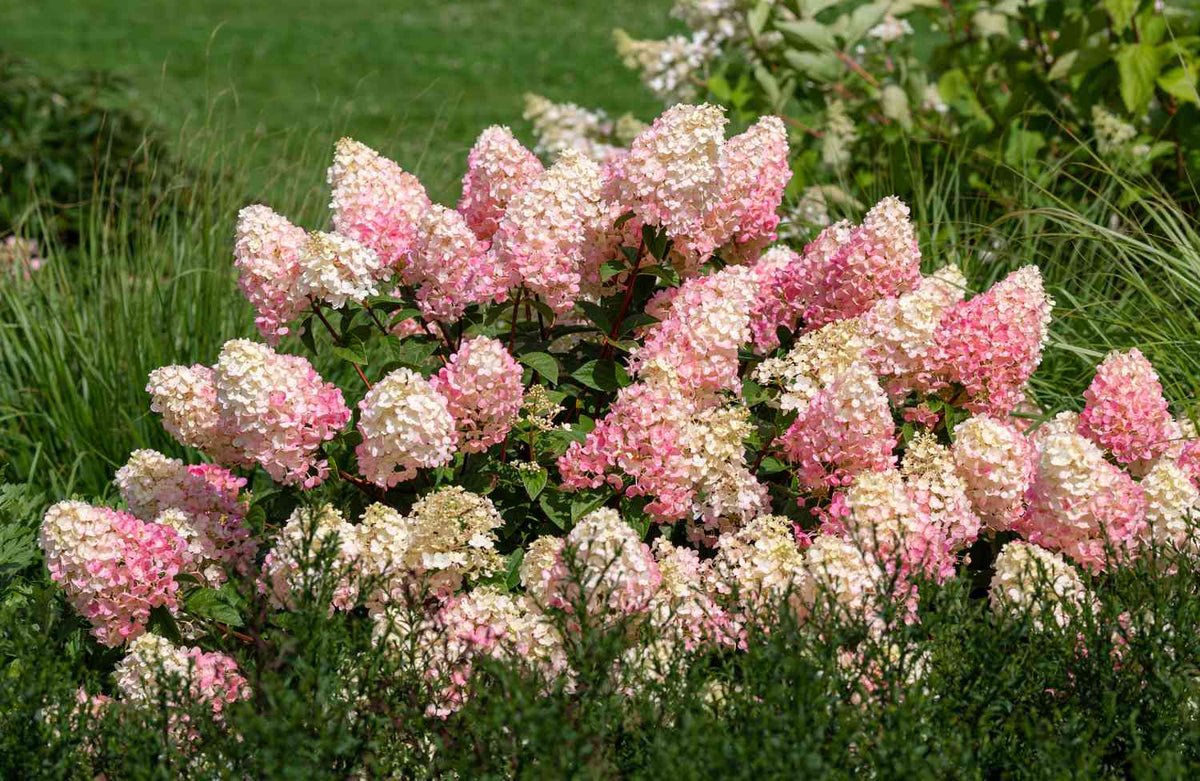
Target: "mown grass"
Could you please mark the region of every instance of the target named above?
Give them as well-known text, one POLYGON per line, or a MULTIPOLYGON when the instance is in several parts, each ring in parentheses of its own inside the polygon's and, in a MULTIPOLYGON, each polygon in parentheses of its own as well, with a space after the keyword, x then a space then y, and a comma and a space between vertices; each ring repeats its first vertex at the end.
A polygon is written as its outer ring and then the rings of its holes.
POLYGON ((286 190, 316 188, 324 182, 321 167, 296 168, 287 165, 312 153, 325 154, 338 134, 350 134, 394 159, 420 177, 436 200, 452 199, 465 165, 465 153, 482 127, 497 123, 510 124, 529 141, 528 127, 520 118, 524 91, 649 118, 661 107, 614 56, 611 28, 637 18, 640 33, 653 38, 670 30, 669 0, 547 3, 539 0, 452 0, 431 3, 304 0, 247 3, 232 0, 180 3, 169 0, 48 0, 38 3, 0 5, 4 50, 54 68, 101 68, 127 76, 164 127, 174 134, 212 127, 222 143, 251 151, 242 162, 251 172, 252 196, 262 199, 286 190))

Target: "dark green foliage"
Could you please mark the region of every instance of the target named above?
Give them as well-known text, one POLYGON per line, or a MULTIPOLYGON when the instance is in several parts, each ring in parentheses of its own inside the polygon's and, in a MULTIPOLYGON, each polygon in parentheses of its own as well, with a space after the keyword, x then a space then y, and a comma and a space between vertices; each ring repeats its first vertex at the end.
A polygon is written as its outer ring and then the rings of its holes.
POLYGON ((0 234, 12 231, 27 238, 73 247, 79 244, 88 210, 80 206, 91 201, 105 210, 130 205, 156 208, 171 189, 183 186, 188 178, 165 149, 160 130, 153 125, 129 83, 108 73, 90 70, 55 72, 0 52, 0 234))

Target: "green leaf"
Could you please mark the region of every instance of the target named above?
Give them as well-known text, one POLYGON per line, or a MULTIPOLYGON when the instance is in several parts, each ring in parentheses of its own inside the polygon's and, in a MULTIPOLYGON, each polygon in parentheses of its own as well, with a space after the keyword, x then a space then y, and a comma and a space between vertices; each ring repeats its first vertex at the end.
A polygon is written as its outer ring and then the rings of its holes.
POLYGON ((577 369, 571 376, 587 387, 597 390, 609 392, 614 391, 621 387, 628 385, 631 381, 624 367, 609 358, 602 360, 592 360, 577 369))
POLYGON ((848 17, 842 17, 838 22, 847 50, 851 49, 868 31, 882 20, 890 8, 891 0, 876 0, 876 2, 857 7, 848 17))
POLYGON ((528 352, 518 356, 519 362, 529 367, 539 374, 552 385, 557 385, 559 376, 559 367, 557 359, 553 356, 544 352, 528 352))
POLYGON ((836 49, 836 42, 833 34, 828 26, 811 19, 805 19, 794 21, 782 21, 775 23, 774 27, 787 37, 796 39, 816 49, 826 51, 832 51, 836 49))
POLYGON ((635 216, 633 211, 631 210, 620 215, 614 223, 614 227, 618 229, 622 228, 627 222, 635 216))
POLYGON ((767 0, 761 0, 747 13, 747 24, 753 37, 757 38, 761 34, 769 16, 772 8, 772 3, 767 0))
POLYGON ((657 318, 645 313, 637 313, 635 314, 626 316, 621 323, 620 334, 624 334, 629 333, 637 328, 647 326, 659 322, 657 318))
POLYGON ((771 106, 779 105, 781 101, 781 95, 779 83, 775 78, 766 68, 761 65, 756 65, 754 69, 754 74, 756 79, 764 91, 766 99, 771 106))
POLYGON ((665 231, 660 230, 651 225, 643 225, 642 230, 642 237, 646 247, 655 258, 661 261, 665 259, 669 251, 671 242, 665 231))
POLYGON ((160 605, 151 609, 147 626, 149 630, 165 638, 178 645, 183 643, 178 626, 174 618, 166 607, 160 605))
POLYGON ((524 555, 524 549, 517 547, 508 557, 506 568, 506 573, 505 582, 509 590, 515 589, 520 583, 519 573, 524 555))
POLYGON ((1197 70, 1193 67, 1186 68, 1178 67, 1168 71, 1158 78, 1157 85, 1165 92, 1173 96, 1182 102, 1189 102, 1200 107, 1200 96, 1197 91, 1197 70))
POLYGON ((236 627, 242 626, 243 622, 240 614, 236 606, 236 597, 222 589, 201 588, 189 594, 185 600, 185 609, 190 613, 236 627))
POLYGON ((600 271, 600 277, 602 282, 606 282, 613 277, 624 272, 628 266, 624 263, 617 260, 609 260, 602 265, 600 271))
POLYGON ((539 467, 535 470, 531 469, 521 469, 520 471, 522 482, 530 499, 536 499, 541 493, 546 486, 548 479, 548 472, 543 468, 539 467))
POLYGON ((549 489, 542 492, 538 500, 539 505, 549 520, 562 530, 567 530, 572 526, 571 511, 571 500, 567 495, 556 489, 549 489))
POLYGON ((370 309, 379 310, 385 312, 393 312, 408 307, 408 303, 402 298, 391 296, 376 296, 366 300, 365 305, 370 309))
POLYGON ((365 347, 362 343, 353 343, 345 345, 337 345, 333 346, 332 351, 334 355, 342 359, 353 363, 364 364, 368 363, 365 347))
POLYGON ((822 82, 831 82, 837 80, 842 73, 843 65, 833 53, 821 53, 789 49, 784 52, 784 57, 787 61, 799 74, 802 78, 822 82))
POLYGON ((677 271, 674 268, 655 265, 642 267, 639 271, 639 275, 645 275, 656 276, 666 287, 678 287, 681 281, 677 271))
POLYGON ((301 325, 300 337, 302 343, 309 352, 314 355, 317 353, 312 328, 312 314, 305 319, 301 325))
POLYGON ((611 332, 612 326, 611 316, 604 308, 597 304, 586 301, 577 301, 575 305, 584 315, 588 320, 596 325, 605 333, 611 332))
POLYGON ((390 326, 394 326, 400 323, 421 315, 420 310, 409 307, 399 309, 392 314, 388 322, 390 326))
POLYGON ((1121 33, 1129 26, 1139 4, 1139 0, 1103 0, 1102 5, 1109 15, 1116 33, 1121 33))
POLYGON ((787 465, 777 458, 770 456, 766 456, 759 465, 758 473, 766 475, 773 474, 787 470, 787 465))
POLYGON ((535 298, 526 299, 531 305, 533 309, 539 313, 551 324, 555 321, 556 315, 553 309, 547 303, 535 298))
POLYGON ((1143 114, 1152 96, 1162 65, 1158 48, 1152 44, 1137 43, 1121 46, 1115 57, 1120 78, 1120 92, 1127 110, 1135 116, 1143 114))
POLYGON ((742 391, 744 403, 748 408, 752 408, 768 398, 768 394, 766 390, 756 382, 750 379, 744 379, 742 385, 742 391))
POLYGON ((1004 155, 1005 162, 1015 167, 1019 166, 1025 162, 1037 159, 1038 154, 1046 145, 1046 140, 1040 132, 1027 130, 1019 127, 1014 127, 1009 131, 1006 143, 1004 155))
POLYGON ((602 506, 611 494, 610 489, 606 487, 598 489, 586 489, 573 494, 570 506, 571 524, 577 523, 584 516, 602 506))

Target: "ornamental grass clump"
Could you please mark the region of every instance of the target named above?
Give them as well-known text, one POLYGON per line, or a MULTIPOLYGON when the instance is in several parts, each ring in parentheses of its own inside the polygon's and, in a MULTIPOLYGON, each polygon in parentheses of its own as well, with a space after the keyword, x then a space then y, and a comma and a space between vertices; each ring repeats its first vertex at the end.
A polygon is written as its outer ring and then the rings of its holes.
MULTIPOLYGON (((367 753, 338 769, 436 761, 462 769, 494 750, 522 767, 543 736, 487 727, 516 702, 526 720, 559 718, 592 746, 600 776, 628 761, 653 765, 669 750, 642 731, 648 724, 691 730, 691 718, 768 718, 745 710, 753 700, 771 708, 787 684, 823 702, 839 730, 873 707, 934 714, 955 669, 945 657, 965 632, 987 649, 1024 642, 1047 648, 1070 632, 1083 639, 1038 679, 1067 699, 1091 691, 1073 670, 1116 659, 1125 676, 1142 664, 1142 636, 1106 613, 1101 577, 1136 591, 1136 578, 1186 579, 1193 565, 1198 476, 1186 417, 1173 418, 1150 365, 1135 349, 1102 361, 1082 412, 1028 417, 1029 382, 1042 358, 1054 303, 1031 265, 976 293, 953 265, 924 274, 911 209, 892 196, 874 205, 859 224, 832 225, 800 252, 774 243, 788 168, 783 126, 771 117, 728 139, 722 109, 684 104, 668 111, 601 167, 569 149, 545 169, 502 128, 488 128, 472 152, 458 209, 431 203, 415 177, 356 141, 339 141, 330 171, 334 232, 306 232, 262 206, 242 210, 233 258, 267 344, 235 338, 207 363, 155 369, 146 389, 166 431, 209 462, 191 465, 142 449, 115 476, 122 507, 65 500, 45 513, 40 541, 51 574, 101 644, 132 655, 118 666, 118 687, 129 701, 158 692, 143 672, 151 656, 179 675, 211 716, 188 712, 186 750, 203 754, 206 738, 222 746, 209 760, 255 768, 251 747, 271 730, 256 712, 319 734, 324 725, 367 753), (302 680, 311 713, 272 687, 302 680), (636 747, 600 737, 619 723, 636 747), (1114 631, 1132 651, 1112 652, 1114 631)), ((840 735, 867 750, 873 737, 840 735)), ((565 755, 549 749, 539 769, 565 755)), ((167 696, 166 712, 188 710, 167 696)))

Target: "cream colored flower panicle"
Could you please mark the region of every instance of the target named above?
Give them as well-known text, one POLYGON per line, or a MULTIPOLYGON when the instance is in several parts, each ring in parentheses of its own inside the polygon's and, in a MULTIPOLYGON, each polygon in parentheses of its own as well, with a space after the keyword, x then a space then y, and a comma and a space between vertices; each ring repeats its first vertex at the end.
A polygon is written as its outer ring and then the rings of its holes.
POLYGON ((779 400, 782 410, 804 409, 820 390, 853 365, 864 360, 869 342, 865 335, 862 321, 856 318, 835 322, 801 336, 786 357, 766 359, 755 370, 754 379, 764 385, 779 385, 783 392, 779 400))
POLYGON ((451 461, 457 441, 456 427, 445 397, 436 391, 426 378, 407 368, 398 368, 374 385, 359 404, 361 415, 358 426, 363 439, 356 449, 360 470, 366 478, 377 485, 389 487, 415 477, 418 469, 441 466, 451 461))
POLYGON ((310 235, 299 254, 300 273, 297 282, 297 292, 301 295, 324 301, 335 308, 342 308, 348 300, 360 303, 368 297, 379 294, 378 282, 390 275, 377 253, 352 239, 333 233, 317 232, 310 235))
POLYGON ((803 599, 807 575, 804 565, 804 555, 797 544, 791 521, 781 516, 765 515, 756 519, 734 533, 723 535, 718 541, 718 553, 712 561, 710 577, 714 593, 735 596, 740 612, 752 623, 772 623, 782 600, 787 599, 798 618, 803 618, 807 609, 803 599))
POLYGON ((503 524, 503 520, 490 500, 457 486, 436 489, 416 502, 407 516, 381 505, 370 507, 364 517, 363 542, 367 574, 380 578, 380 589, 368 597, 373 603, 399 599, 405 586, 415 586, 420 591, 426 589, 439 596, 448 596, 461 588, 465 579, 475 579, 492 574, 500 568, 503 559, 495 550, 496 530, 503 524))
POLYGON ((1200 523, 1200 491, 1191 481, 1188 473, 1172 460, 1160 457, 1140 483, 1146 502, 1146 515, 1147 527, 1143 534, 1146 540, 1160 546, 1169 546, 1179 549, 1194 548, 1193 536, 1196 532, 1195 524, 1200 523))
POLYGON ((330 504, 317 508, 298 507, 292 514, 277 537, 275 548, 267 554, 263 564, 263 578, 260 589, 266 593, 276 607, 289 609, 294 606, 297 594, 306 592, 319 597, 326 588, 332 589, 331 609, 350 610, 356 605, 359 591, 358 561, 360 556, 358 528, 347 521, 341 513, 330 504), (327 550, 336 545, 331 555, 327 550))
POLYGON ((1044 628, 1046 619, 1053 620, 1059 627, 1066 626, 1073 614, 1081 611, 1091 598, 1077 571, 1060 556, 1030 543, 1015 541, 1007 544, 996 558, 989 599, 994 610, 1013 616, 1025 614, 1032 616, 1035 628, 1044 628))
POLYGON ((886 577, 877 560, 851 541, 834 535, 819 535, 804 553, 804 566, 807 574, 806 589, 804 593, 805 602, 814 614, 821 611, 840 619, 874 621, 879 607, 878 596, 889 588, 886 577))

